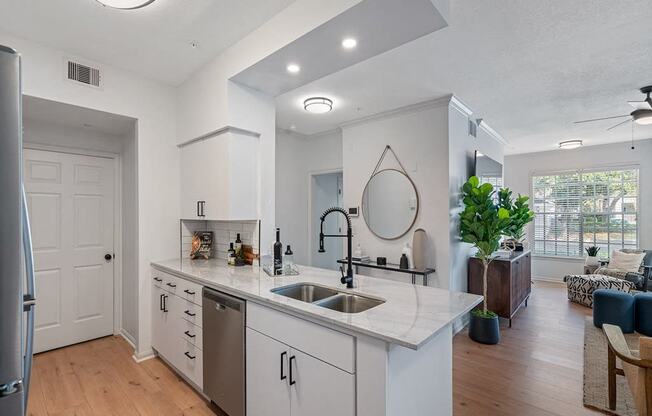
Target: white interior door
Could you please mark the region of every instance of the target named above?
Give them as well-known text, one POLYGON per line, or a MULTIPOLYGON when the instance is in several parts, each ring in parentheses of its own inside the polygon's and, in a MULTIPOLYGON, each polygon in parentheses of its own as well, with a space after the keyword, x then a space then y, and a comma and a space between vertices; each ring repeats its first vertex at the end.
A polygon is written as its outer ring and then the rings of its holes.
POLYGON ((114 255, 114 159, 37 150, 24 149, 24 179, 33 237, 37 304, 35 310, 35 353, 113 334, 113 321, 114 271, 113 260, 105 260, 105 254, 114 255))

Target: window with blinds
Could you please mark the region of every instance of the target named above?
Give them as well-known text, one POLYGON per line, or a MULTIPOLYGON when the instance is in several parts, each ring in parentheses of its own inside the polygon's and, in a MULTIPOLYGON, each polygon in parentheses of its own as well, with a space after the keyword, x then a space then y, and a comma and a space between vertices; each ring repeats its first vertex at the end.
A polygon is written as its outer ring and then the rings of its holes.
POLYGON ((600 247, 599 257, 608 257, 612 250, 624 248, 636 248, 638 244, 638 233, 637 218, 639 187, 639 173, 637 168, 604 170, 582 170, 552 174, 532 176, 532 202, 535 213, 534 224, 534 253, 541 255, 577 257, 583 256, 585 247, 594 245, 600 247))

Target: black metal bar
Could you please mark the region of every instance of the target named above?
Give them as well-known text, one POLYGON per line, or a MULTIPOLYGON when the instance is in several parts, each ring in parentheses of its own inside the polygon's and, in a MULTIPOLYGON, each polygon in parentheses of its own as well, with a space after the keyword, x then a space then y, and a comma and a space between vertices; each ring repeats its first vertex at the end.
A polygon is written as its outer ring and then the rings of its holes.
POLYGON ((347 235, 330 235, 324 234, 323 237, 331 237, 346 238, 349 236, 347 235))
POLYGON ((190 291, 186 289, 185 288, 184 292, 190 295, 195 295, 195 292, 194 291, 190 291))
POLYGON ((184 334, 191 338, 195 338, 197 336, 188 332, 190 331, 185 331, 184 334))
POLYGON ((296 380, 294 380, 293 376, 292 361, 295 360, 296 360, 296 356, 291 356, 289 362, 289 385, 293 385, 296 384, 296 380))
POLYGON ((164 312, 168 312, 166 303, 167 295, 162 295, 163 297, 163 310, 164 312))
POLYGON ((160 297, 160 310, 162 311, 164 310, 163 305, 163 298, 164 294, 161 294, 160 297))
POLYGON ((284 374, 284 356, 287 356, 287 351, 284 351, 280 356, 280 367, 281 365, 280 374, 280 380, 284 380, 288 377, 284 374))
POLYGON ((189 352, 186 351, 184 354, 186 356, 190 359, 195 359, 196 357, 197 356, 190 355, 189 352))
POLYGON ((189 316, 193 317, 197 315, 194 313, 190 313, 189 310, 185 310, 184 313, 189 316))

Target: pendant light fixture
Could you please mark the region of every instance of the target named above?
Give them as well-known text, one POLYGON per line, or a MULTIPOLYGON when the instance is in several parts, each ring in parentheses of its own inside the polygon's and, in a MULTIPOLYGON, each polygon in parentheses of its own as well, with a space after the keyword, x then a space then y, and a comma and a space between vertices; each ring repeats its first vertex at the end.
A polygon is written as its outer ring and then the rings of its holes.
POLYGON ((155 0, 96 0, 102 5, 117 9, 129 10, 138 9, 146 6, 152 3, 155 0))
POLYGON ((332 110, 333 104, 332 100, 324 97, 312 97, 305 100, 303 104, 304 104, 304 109, 309 112, 317 114, 321 114, 329 112, 332 110))

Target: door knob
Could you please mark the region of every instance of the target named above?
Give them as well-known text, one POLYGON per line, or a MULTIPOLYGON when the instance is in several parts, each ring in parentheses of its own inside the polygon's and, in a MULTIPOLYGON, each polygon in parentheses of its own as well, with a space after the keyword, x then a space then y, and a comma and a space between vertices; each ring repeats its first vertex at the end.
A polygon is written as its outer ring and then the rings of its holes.
POLYGON ((111 261, 113 257, 112 256, 112 255, 107 253, 104 257, 106 261, 111 261))

